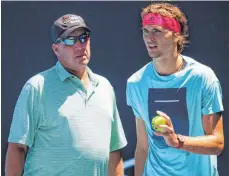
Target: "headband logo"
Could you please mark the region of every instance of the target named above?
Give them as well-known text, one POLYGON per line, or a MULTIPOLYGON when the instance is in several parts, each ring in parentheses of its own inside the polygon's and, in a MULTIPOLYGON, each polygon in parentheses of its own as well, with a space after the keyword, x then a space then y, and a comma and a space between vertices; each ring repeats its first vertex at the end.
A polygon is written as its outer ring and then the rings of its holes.
POLYGON ((155 20, 154 16, 152 16, 148 19, 151 20, 155 20))
POLYGON ((174 32, 179 33, 181 32, 181 28, 180 24, 175 18, 171 17, 166 17, 156 13, 149 13, 143 17, 142 24, 143 26, 148 25, 158 25, 163 27, 174 32))

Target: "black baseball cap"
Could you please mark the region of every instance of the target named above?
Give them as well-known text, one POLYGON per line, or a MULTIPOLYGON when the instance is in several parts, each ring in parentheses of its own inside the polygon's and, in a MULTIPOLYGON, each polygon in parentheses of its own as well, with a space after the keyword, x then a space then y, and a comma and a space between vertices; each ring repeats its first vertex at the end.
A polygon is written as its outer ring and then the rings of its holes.
POLYGON ((57 19, 54 23, 51 30, 52 34, 52 39, 54 43, 58 38, 65 38, 69 36, 73 31, 79 28, 84 28, 86 31, 91 32, 91 29, 87 26, 82 17, 74 14, 66 14, 57 19))

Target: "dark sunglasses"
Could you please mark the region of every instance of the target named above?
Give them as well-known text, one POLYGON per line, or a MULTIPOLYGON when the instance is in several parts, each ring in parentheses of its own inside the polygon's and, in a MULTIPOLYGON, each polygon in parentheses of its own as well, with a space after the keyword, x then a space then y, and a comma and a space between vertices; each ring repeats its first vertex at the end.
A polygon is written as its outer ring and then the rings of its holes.
POLYGON ((81 44, 85 43, 86 42, 87 42, 90 37, 90 33, 86 32, 88 33, 84 33, 78 36, 69 36, 68 38, 62 39, 58 39, 55 43, 57 44, 63 41, 65 44, 65 45, 70 46, 74 45, 77 41, 80 41, 81 44))

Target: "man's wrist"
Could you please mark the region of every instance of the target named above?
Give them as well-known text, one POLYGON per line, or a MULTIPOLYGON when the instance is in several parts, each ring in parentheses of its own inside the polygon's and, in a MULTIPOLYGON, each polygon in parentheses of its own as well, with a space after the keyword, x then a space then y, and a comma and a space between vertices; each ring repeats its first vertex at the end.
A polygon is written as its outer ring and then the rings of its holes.
POLYGON ((174 146, 175 148, 179 149, 183 147, 185 140, 183 136, 179 134, 176 134, 176 138, 178 143, 176 144, 178 145, 174 146))

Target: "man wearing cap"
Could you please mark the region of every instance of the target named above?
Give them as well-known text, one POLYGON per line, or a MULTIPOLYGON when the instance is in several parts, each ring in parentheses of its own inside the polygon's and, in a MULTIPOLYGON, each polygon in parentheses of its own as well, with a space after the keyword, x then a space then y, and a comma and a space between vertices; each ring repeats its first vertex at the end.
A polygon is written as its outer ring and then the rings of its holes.
POLYGON ((92 72, 87 66, 90 60, 90 38, 91 30, 80 16, 68 14, 61 17, 55 21, 52 27, 52 35, 53 43, 52 48, 58 59, 58 61, 55 66, 30 78, 24 86, 19 97, 14 111, 12 123, 8 140, 9 144, 7 153, 6 166, 6 176, 22 175, 27 176, 96 176, 105 176, 109 175, 114 176, 123 175, 123 171, 120 151, 127 143, 122 126, 116 104, 114 91, 111 85, 107 79, 92 72))
POLYGON ((131 76, 127 82, 127 104, 131 106, 136 117, 137 135, 137 143, 135 155, 135 176, 204 176, 218 176, 217 165, 217 157, 222 151, 224 147, 224 141, 222 115, 223 109, 221 87, 219 81, 212 69, 202 64, 187 56, 181 55, 188 33, 187 21, 185 16, 176 5, 165 3, 153 3, 142 10, 142 22, 143 38, 149 55, 153 60, 131 76), (151 122, 155 122, 154 116, 160 116, 161 122, 165 119, 164 125, 157 124, 154 129, 151 122))

